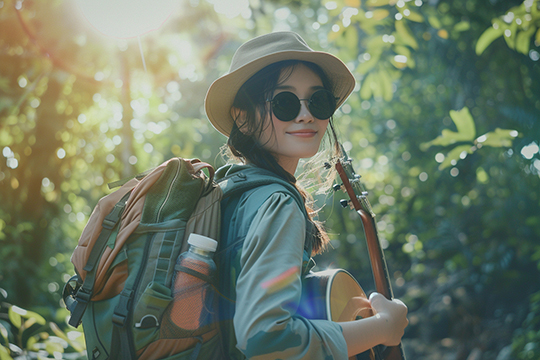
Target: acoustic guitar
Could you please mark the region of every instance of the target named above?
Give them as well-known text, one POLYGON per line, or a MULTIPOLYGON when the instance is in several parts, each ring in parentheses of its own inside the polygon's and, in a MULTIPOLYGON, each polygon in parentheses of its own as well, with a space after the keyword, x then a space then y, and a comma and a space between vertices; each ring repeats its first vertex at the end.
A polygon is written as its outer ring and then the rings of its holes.
MULTIPOLYGON (((348 301, 354 297, 368 298, 360 285, 352 275, 343 269, 332 269, 324 271, 309 273, 304 279, 302 298, 299 313, 307 318, 314 319, 324 319, 334 321, 350 321, 374 315, 370 306, 355 309, 347 308, 348 301)), ((377 291, 389 299, 393 299, 393 293, 389 278, 385 257, 378 236, 374 213, 367 197, 368 194, 360 180, 360 176, 355 173, 350 159, 342 147, 343 158, 338 160, 335 166, 343 184, 335 186, 334 190, 344 190, 350 200, 341 200, 342 206, 349 207, 357 212, 360 217, 365 234, 370 261, 377 291)), ((366 360, 405 360, 405 355, 401 344, 393 347, 378 346, 349 359, 366 360)))

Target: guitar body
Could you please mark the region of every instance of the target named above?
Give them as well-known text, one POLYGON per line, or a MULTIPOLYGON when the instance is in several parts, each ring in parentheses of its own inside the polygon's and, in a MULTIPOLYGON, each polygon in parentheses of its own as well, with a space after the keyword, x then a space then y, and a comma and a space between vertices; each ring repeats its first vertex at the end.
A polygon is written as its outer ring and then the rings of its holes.
MULTIPOLYGON (((351 321, 372 316, 373 314, 372 310, 367 303, 367 298, 365 293, 359 284, 350 273, 342 269, 332 269, 324 271, 316 272, 311 272, 304 278, 301 303, 297 313, 309 319, 316 319, 329 320, 337 322, 351 321), (349 300, 356 297, 366 299, 367 306, 359 308, 347 306, 349 304, 349 300)), ((376 360, 380 359, 378 349, 372 349, 349 359, 366 360, 376 360)))

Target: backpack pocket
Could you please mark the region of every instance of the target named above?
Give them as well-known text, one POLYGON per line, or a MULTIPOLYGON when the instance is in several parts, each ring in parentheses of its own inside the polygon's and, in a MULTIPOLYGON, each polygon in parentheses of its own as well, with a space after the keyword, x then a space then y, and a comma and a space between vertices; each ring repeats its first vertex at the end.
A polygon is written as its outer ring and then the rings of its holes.
POLYGON ((105 301, 94 301, 90 302, 82 318, 83 324, 83 329, 86 343, 88 359, 99 360, 109 359, 109 350, 111 346, 111 339, 113 331, 113 324, 111 320, 113 315, 115 306, 117 302, 117 298, 113 298, 105 301))
POLYGON ((134 331, 134 338, 137 351, 144 347, 151 342, 156 340, 159 336, 159 330, 161 325, 163 314, 172 300, 171 291, 168 287, 156 282, 150 282, 142 294, 134 309, 133 321, 134 331))

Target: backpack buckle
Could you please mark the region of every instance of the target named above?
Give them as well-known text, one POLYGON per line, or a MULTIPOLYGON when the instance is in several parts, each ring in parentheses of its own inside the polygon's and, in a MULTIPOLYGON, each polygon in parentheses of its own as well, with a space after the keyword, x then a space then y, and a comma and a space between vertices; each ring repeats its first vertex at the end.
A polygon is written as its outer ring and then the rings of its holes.
POLYGON ((102 223, 102 227, 109 230, 112 230, 120 220, 122 213, 126 205, 124 201, 121 201, 116 204, 109 214, 105 217, 102 223))
POLYGON ((66 306, 71 313, 69 324, 74 327, 78 327, 82 322, 82 318, 89 302, 92 294, 85 291, 84 288, 80 288, 75 296, 69 295, 65 300, 66 306))
POLYGON ((121 292, 119 301, 115 309, 112 317, 112 321, 114 325, 121 327, 125 325, 128 315, 128 306, 131 299, 133 295, 134 291, 125 289, 121 292))

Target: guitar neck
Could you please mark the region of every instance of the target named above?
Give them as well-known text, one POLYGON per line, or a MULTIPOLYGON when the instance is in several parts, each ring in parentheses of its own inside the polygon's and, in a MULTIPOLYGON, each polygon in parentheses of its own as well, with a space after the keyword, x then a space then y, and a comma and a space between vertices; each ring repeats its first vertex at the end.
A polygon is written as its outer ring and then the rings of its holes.
MULTIPOLYGON (((364 230, 370 260, 376 288, 376 290, 388 299, 393 299, 393 293, 391 285, 385 257, 379 240, 374 213, 367 197, 367 192, 360 181, 360 176, 354 173, 351 164, 352 161, 346 155, 345 151, 342 146, 342 151, 344 155, 343 163, 339 160, 335 166, 338 173, 343 181, 343 185, 350 199, 348 203, 360 216, 364 230)), ((400 343, 398 346, 386 347, 379 358, 386 360, 405 360, 405 356, 402 345, 400 343)))
POLYGON ((393 299, 393 292, 389 278, 389 275, 384 253, 381 246, 376 227, 376 224, 374 216, 362 209, 356 210, 362 221, 372 269, 377 292, 383 294, 388 299, 393 299))

